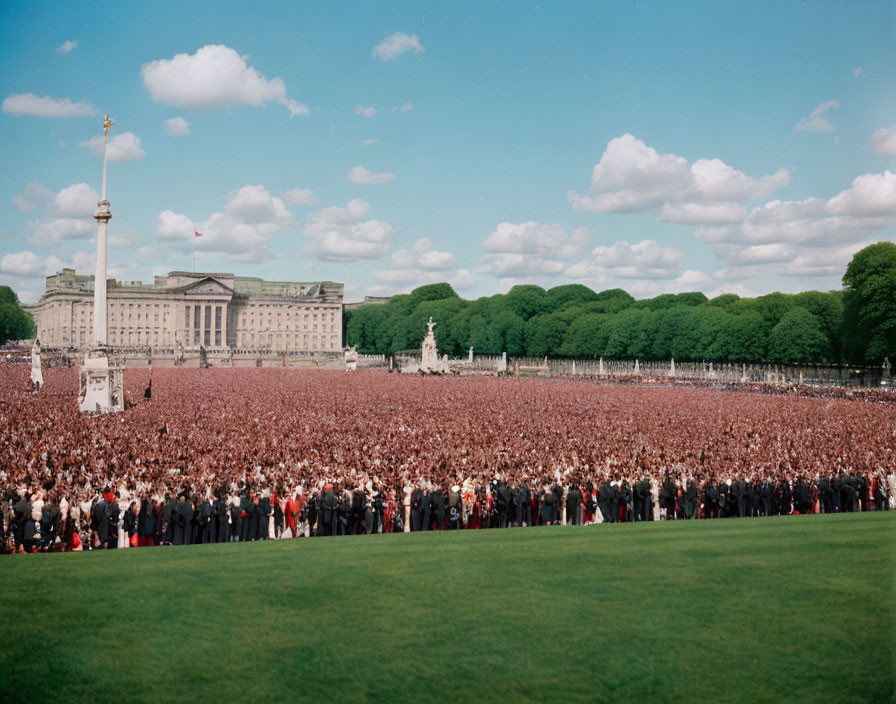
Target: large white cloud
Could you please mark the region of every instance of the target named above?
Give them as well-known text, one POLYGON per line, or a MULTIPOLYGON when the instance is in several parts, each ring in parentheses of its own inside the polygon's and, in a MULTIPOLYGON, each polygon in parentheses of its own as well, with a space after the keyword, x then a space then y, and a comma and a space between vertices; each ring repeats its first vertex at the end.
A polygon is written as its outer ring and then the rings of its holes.
POLYGON ((96 107, 85 101, 73 102, 68 98, 58 98, 50 96, 38 96, 32 92, 24 94, 12 94, 3 100, 2 109, 4 113, 20 116, 24 115, 51 118, 62 118, 88 116, 96 114, 96 107))
POLYGON ((887 171, 860 175, 854 179, 850 187, 829 199, 813 197, 800 201, 771 201, 750 211, 741 221, 697 228, 696 237, 712 246, 717 257, 737 266, 775 265, 775 273, 788 276, 827 277, 839 275, 854 253, 871 241, 871 234, 896 222, 896 174, 887 171))
POLYGON ((820 104, 811 112, 809 116, 801 119, 794 128, 793 132, 796 133, 807 131, 833 131, 835 128, 827 119, 821 116, 830 111, 839 109, 839 102, 835 100, 828 100, 820 104))
POLYGON ((186 216, 166 209, 159 214, 157 220, 156 237, 163 240, 190 241, 190 238, 194 236, 195 228, 193 222, 186 216))
POLYGON ((349 170, 347 174, 347 180, 352 183, 364 185, 376 185, 392 181, 396 178, 392 173, 384 172, 374 173, 362 165, 358 165, 349 170))
POLYGON ((456 256, 451 252, 435 250, 430 239, 425 237, 417 240, 410 249, 399 249, 390 256, 389 268, 375 272, 375 277, 381 281, 387 282, 397 287, 393 292, 401 292, 420 285, 448 281, 458 289, 469 288, 472 284, 472 275, 467 269, 456 269, 456 256))
POLYGON ((665 219, 675 222, 708 222, 720 217, 724 220, 731 218, 732 205, 741 200, 765 197, 789 182, 789 174, 784 168, 773 174, 754 179, 718 159, 701 159, 691 164, 686 158, 672 154, 661 154, 629 133, 610 141, 599 162, 593 169, 589 190, 585 196, 570 190, 568 197, 573 208, 599 212, 637 212, 658 208, 666 208, 665 219))
POLYGON ((13 207, 20 212, 24 212, 33 210, 41 203, 53 197, 53 192, 45 188, 39 183, 35 181, 27 185, 22 194, 13 195, 12 202, 13 207))
POLYGON ((309 114, 307 107, 286 97, 286 84, 279 76, 269 80, 252 66, 232 48, 222 45, 205 45, 194 54, 180 53, 169 59, 161 59, 144 64, 141 69, 141 77, 152 99, 179 107, 196 109, 215 108, 226 108, 243 105, 257 107, 267 102, 278 102, 286 107, 291 116, 309 114))
POLYGON ((872 142, 875 152, 882 155, 896 155, 896 125, 889 127, 883 127, 873 133, 872 138, 872 142))
MULTIPOLYGON (((116 135, 108 141, 106 152, 108 161, 113 162, 132 162, 141 161, 145 156, 145 152, 141 146, 141 141, 131 130, 126 132, 116 135)), ((102 157, 104 149, 104 138, 98 135, 86 141, 80 142, 80 146, 88 148, 94 155, 102 157)))
POLYGON ((52 214, 59 217, 86 217, 91 218, 99 200, 99 195, 92 186, 84 182, 68 186, 57 193, 52 202, 49 209, 52 214))
POLYGON ((843 191, 828 202, 826 210, 831 213, 844 214, 860 217, 896 217, 896 174, 886 171, 881 174, 872 173, 861 175, 855 178, 850 188, 843 191))
POLYGON ((564 273, 568 276, 579 279, 591 279, 603 282, 609 278, 636 279, 667 279, 678 275, 679 266, 684 257, 684 252, 671 247, 662 245, 656 241, 646 239, 634 244, 624 241, 618 241, 610 246, 599 245, 592 250, 590 258, 573 264, 564 273))
POLYGON ((506 222, 500 223, 494 232, 481 243, 485 252, 474 272, 505 278, 527 275, 538 276, 556 276, 563 272, 569 260, 579 256, 586 250, 590 241, 590 234, 586 228, 578 228, 570 234, 559 224, 542 224, 532 221, 517 224, 506 222))
POLYGON ((377 259, 386 254, 393 244, 396 233, 390 224, 385 221, 363 219, 369 210, 369 203, 360 199, 351 200, 345 207, 331 206, 311 215, 306 223, 305 232, 307 241, 306 250, 320 260, 348 262, 363 259, 377 259))
POLYGON ((375 58, 382 61, 386 61, 395 59, 405 52, 412 51, 416 54, 422 53, 424 49, 417 35, 408 35, 401 32, 397 32, 392 35, 384 39, 372 49, 371 55, 375 58))
POLYGON ((157 218, 156 236, 167 241, 180 242, 183 249, 194 245, 194 230, 203 234, 195 243, 203 253, 218 253, 233 261, 262 261, 269 256, 268 246, 270 237, 279 232, 288 232, 296 227, 295 217, 286 207, 282 199, 271 195, 263 185, 247 185, 229 194, 223 210, 212 214, 206 220, 194 221, 185 215, 169 210, 162 211, 157 218))
POLYGON ((283 199, 288 203, 292 205, 307 206, 315 206, 318 202, 311 189, 303 189, 297 188, 288 190, 282 194, 283 199))
POLYGON ((43 258, 31 251, 26 250, 18 252, 5 254, 0 263, 0 273, 17 276, 29 277, 34 276, 47 276, 61 270, 65 265, 63 261, 54 255, 43 258))

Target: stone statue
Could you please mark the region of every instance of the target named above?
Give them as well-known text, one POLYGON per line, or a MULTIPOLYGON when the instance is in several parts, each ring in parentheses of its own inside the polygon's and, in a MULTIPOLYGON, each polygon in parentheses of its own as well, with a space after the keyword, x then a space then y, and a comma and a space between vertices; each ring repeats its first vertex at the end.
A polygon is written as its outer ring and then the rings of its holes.
POLYGON ((350 347, 346 347, 344 351, 344 356, 346 371, 356 371, 358 366, 358 354, 355 346, 350 347))
POLYGON ((39 391, 43 383, 41 360, 41 350, 39 340, 36 340, 31 350, 31 380, 35 391, 39 391))

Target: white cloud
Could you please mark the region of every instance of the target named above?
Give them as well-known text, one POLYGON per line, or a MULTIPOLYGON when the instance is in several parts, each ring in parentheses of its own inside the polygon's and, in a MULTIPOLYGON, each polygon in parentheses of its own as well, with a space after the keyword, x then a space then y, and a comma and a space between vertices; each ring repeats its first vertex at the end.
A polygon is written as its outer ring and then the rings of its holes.
POLYGON ((271 195, 264 186, 245 185, 230 197, 225 208, 225 213, 237 219, 241 222, 254 225, 274 225, 281 231, 291 228, 296 224, 293 214, 287 210, 282 200, 271 195))
POLYGON ((393 107, 392 112, 405 112, 413 110, 413 105, 410 101, 400 106, 393 107))
POLYGON ((26 250, 15 253, 7 253, 0 262, 0 273, 23 277, 46 276, 53 274, 62 269, 65 265, 62 260, 54 255, 43 259, 31 251, 26 250))
POLYGON ((843 191, 828 202, 826 209, 828 213, 843 214, 858 217, 896 217, 896 174, 886 171, 882 174, 866 174, 858 176, 854 179, 850 188, 843 191))
POLYGON ((189 122, 180 116, 177 116, 163 121, 162 126, 163 131, 166 135, 175 136, 180 136, 189 134, 190 132, 189 122))
POLYGON ((162 239, 180 243, 185 249, 193 246, 193 231, 200 231, 203 236, 196 243, 200 251, 207 253, 218 253, 233 261, 261 261, 269 257, 268 244, 272 234, 293 230, 296 225, 295 216, 286 208, 282 199, 271 195, 263 185, 247 185, 229 194, 223 211, 214 213, 203 221, 194 221, 182 214, 167 210, 160 213, 157 220, 156 236, 162 239))
POLYGON ((394 60, 402 54, 408 51, 412 51, 416 54, 422 53, 424 49, 417 35, 409 35, 398 32, 386 38, 373 48, 371 53, 372 57, 382 61, 394 60))
POLYGON ((832 276, 841 277, 847 265, 857 251, 872 243, 868 241, 859 241, 838 247, 808 248, 795 251, 793 258, 788 258, 782 266, 777 269, 777 273, 785 276, 798 277, 825 277, 832 276))
POLYGON ((20 212, 34 210, 40 203, 53 197, 53 192, 48 190, 39 183, 35 181, 27 185, 24 190, 23 194, 17 194, 13 196, 12 201, 13 207, 20 212))
POLYGON ((170 210, 165 210, 158 215, 157 222, 157 226, 155 236, 163 240, 177 240, 189 242, 194 235, 195 228, 192 221, 184 215, 176 213, 170 210))
POLYGON ((861 66, 857 66, 853 71, 855 78, 857 78, 861 77, 863 72, 863 67, 861 66))
POLYGON ((741 266, 729 266, 719 270, 715 271, 712 275, 714 279, 727 282, 736 281, 741 281, 755 277, 759 272, 759 267, 750 265, 743 265, 741 266))
POLYGON ((361 140, 361 144, 364 146, 369 146, 377 143, 378 141, 377 139, 373 138, 366 138, 361 140))
POLYGON ((716 256, 738 267, 776 264, 776 273, 788 276, 823 277, 839 275, 852 255, 868 242, 872 233, 896 222, 896 174, 886 171, 861 175, 854 179, 850 187, 829 199, 809 198, 802 201, 772 201, 754 209, 740 222, 698 228, 694 236, 713 247, 716 256))
POLYGON ((833 131, 835 128, 829 121, 821 116, 831 110, 835 110, 839 109, 839 102, 835 100, 828 100, 818 105, 810 114, 808 118, 802 118, 794 128, 793 134, 806 131, 833 131))
MULTIPOLYGON (((96 225, 92 218, 99 196, 93 188, 85 183, 71 185, 63 189, 47 204, 41 217, 28 222, 26 226, 26 240, 30 243, 42 246, 57 246, 68 240, 83 238, 95 232, 96 225)), ((45 189, 40 193, 42 200, 51 197, 52 193, 45 189)), ((26 189, 25 199, 27 199, 29 189, 26 189)), ((38 185, 34 192, 42 188, 38 185)))
MULTIPOLYGON (((109 162, 132 162, 141 161, 145 156, 145 152, 141 146, 141 141, 131 130, 117 135, 108 141, 107 156, 109 162)), ((104 148, 104 138, 98 135, 88 140, 79 143, 79 146, 89 148, 94 155, 102 157, 104 148)))
POLYGON ((349 170, 347 174, 347 180, 352 183, 366 185, 375 185, 393 181, 395 178, 392 173, 384 172, 374 173, 362 165, 358 165, 349 170))
POLYGON ((452 252, 434 250, 430 239, 424 237, 417 240, 410 250, 402 249, 395 252, 390 256, 390 265, 388 269, 376 271, 375 276, 378 280, 390 283, 400 292, 408 291, 417 286, 448 281, 456 291, 470 288, 473 283, 473 275, 466 269, 455 269, 457 259, 452 252))
POLYGON ((291 116, 308 114, 307 106, 286 98, 286 85, 281 78, 268 79, 253 67, 232 48, 222 45, 208 45, 201 48, 194 54, 180 53, 169 59, 158 60, 144 64, 141 69, 141 77, 152 99, 179 107, 196 109, 227 108, 244 105, 258 107, 267 102, 278 102, 286 107, 291 116))
POLYGON ((50 206, 49 210, 51 214, 60 217, 84 217, 91 218, 99 200, 99 194, 88 184, 84 182, 68 186, 57 193, 50 206))
POLYGON ((363 259, 376 259, 386 254, 393 244, 396 234, 389 222, 374 220, 362 220, 369 210, 369 204, 365 201, 356 199, 349 202, 344 208, 332 206, 313 214, 309 217, 305 227, 305 233, 307 241, 306 250, 318 259, 327 261, 348 262, 363 259))
POLYGON ((591 235, 586 228, 578 228, 570 236, 562 226, 555 224, 542 225, 533 221, 517 224, 506 222, 500 223, 494 232, 482 242, 481 246, 486 251, 475 270, 476 274, 487 274, 500 277, 535 276, 556 276, 562 273, 567 265, 567 260, 580 256, 588 247, 591 235))
POLYGON ((306 116, 310 115, 310 109, 303 103, 290 99, 283 98, 277 101, 286 107, 289 113, 290 118, 298 116, 306 116))
POLYGON ((590 233, 584 228, 577 228, 570 237, 563 227, 557 224, 542 225, 532 220, 518 224, 502 222, 490 236, 483 241, 482 248, 491 253, 517 253, 543 255, 552 251, 558 258, 569 258, 577 256, 587 247, 590 240, 590 233))
POLYGON ((393 269, 420 269, 431 272, 443 272, 454 268, 456 259, 453 253, 433 249, 431 240, 427 238, 420 238, 414 244, 411 250, 402 249, 393 253, 390 258, 390 263, 393 269))
POLYGON ((64 42, 56 48, 56 51, 61 54, 65 54, 69 53, 75 49, 78 45, 78 39, 68 40, 64 42))
POLYGON ((85 101, 73 102, 68 98, 57 98, 50 96, 38 96, 32 92, 24 94, 12 94, 3 100, 2 109, 4 113, 20 116, 24 115, 40 117, 57 118, 79 117, 92 115, 96 114, 96 107, 85 101))
POLYGON ((668 279, 677 275, 680 264, 684 257, 684 252, 671 247, 660 245, 657 241, 645 239, 633 245, 626 241, 618 241, 611 246, 597 246, 592 250, 590 259, 577 262, 566 269, 565 275, 579 279, 592 279, 598 281, 604 281, 609 278, 638 279, 668 279))
POLYGON ((660 222, 675 224, 695 225, 719 223, 734 222, 741 220, 748 213, 745 205, 735 202, 701 203, 689 203, 664 203, 660 209, 657 218, 660 222))
POLYGON ((599 162, 593 169, 588 195, 580 195, 574 191, 569 191, 569 201, 574 208, 598 212, 636 212, 665 207, 664 219, 671 222, 703 221, 707 218, 730 218, 734 201, 765 197, 789 182, 789 173, 783 169, 755 180, 718 159, 701 159, 691 164, 683 157, 672 154, 662 155, 629 133, 610 141, 599 162))
POLYGON ((896 155, 896 125, 889 127, 883 127, 876 131, 872 136, 872 141, 875 152, 882 155, 896 155))
POLYGON ((375 116, 378 112, 376 108, 372 106, 364 106, 357 104, 354 110, 354 114, 359 115, 366 117, 371 117, 375 116))
POLYGON ((284 201, 292 205, 307 206, 312 206, 317 205, 318 201, 314 195, 312 189, 297 189, 291 189, 283 193, 282 196, 284 201))

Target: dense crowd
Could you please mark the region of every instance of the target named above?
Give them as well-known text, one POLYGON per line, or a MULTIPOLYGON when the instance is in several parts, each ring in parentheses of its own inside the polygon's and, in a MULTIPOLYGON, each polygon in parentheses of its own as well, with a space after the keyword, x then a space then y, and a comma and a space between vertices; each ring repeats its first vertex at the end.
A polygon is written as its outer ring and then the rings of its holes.
POLYGON ((39 393, 28 392, 28 371, 15 365, 0 369, 0 487, 4 550, 29 551, 222 542, 317 535, 771 515, 798 513, 885 510, 896 506, 896 405, 875 401, 769 395, 712 389, 601 385, 565 380, 474 378, 428 378, 372 372, 355 373, 269 369, 154 370, 151 397, 144 401, 150 370, 127 370, 126 391, 135 405, 123 414, 93 417, 77 413, 75 370, 50 369, 39 393))

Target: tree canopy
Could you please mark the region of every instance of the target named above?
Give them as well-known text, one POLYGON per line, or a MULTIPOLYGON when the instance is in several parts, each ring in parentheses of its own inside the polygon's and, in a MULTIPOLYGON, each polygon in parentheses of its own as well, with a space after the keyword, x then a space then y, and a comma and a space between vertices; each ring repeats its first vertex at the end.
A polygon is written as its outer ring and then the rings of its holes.
POLYGON ((462 357, 471 346, 479 354, 500 354, 505 351, 511 356, 661 360, 733 362, 820 363, 881 363, 886 355, 896 363, 896 244, 879 242, 857 253, 843 277, 844 290, 793 294, 773 293, 753 298, 725 294, 709 299, 701 292, 669 294, 638 300, 619 288, 596 292, 581 284, 562 285, 547 290, 535 285, 516 285, 506 293, 472 300, 461 299, 447 283, 423 286, 408 294, 393 296, 386 304, 367 304, 347 313, 346 342, 367 354, 387 354, 419 348, 426 330, 424 323, 430 315, 439 324, 435 331, 440 352, 462 357))

